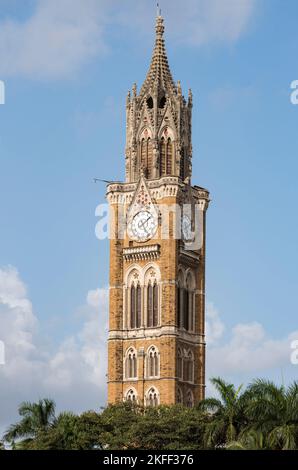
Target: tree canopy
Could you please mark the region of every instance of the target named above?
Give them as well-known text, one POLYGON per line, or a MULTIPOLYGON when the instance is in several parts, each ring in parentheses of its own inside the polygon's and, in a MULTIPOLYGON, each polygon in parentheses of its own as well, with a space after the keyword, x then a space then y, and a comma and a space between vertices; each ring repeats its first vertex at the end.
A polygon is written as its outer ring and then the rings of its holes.
MULTIPOLYGON (((119 403, 98 411, 88 411, 79 415, 69 412, 55 413, 55 402, 47 398, 35 403, 23 402, 19 408, 20 421, 10 426, 3 438, 3 442, 10 445, 14 450, 82 450, 105 449, 113 450, 138 449, 152 450, 238 449, 270 449, 277 450, 298 449, 298 383, 295 382, 287 388, 265 380, 257 379, 245 389, 226 382, 220 378, 213 378, 212 382, 218 395, 214 398, 207 398, 191 409, 181 405, 150 407, 145 407, 129 402, 119 403)), ((5 447, 0 444, 0 451, 5 447)))

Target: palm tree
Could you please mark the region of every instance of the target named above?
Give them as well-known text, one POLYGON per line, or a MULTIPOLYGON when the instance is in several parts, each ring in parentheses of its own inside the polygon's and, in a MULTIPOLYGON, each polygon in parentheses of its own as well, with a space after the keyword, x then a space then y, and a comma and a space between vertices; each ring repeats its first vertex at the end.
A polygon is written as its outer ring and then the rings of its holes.
POLYGON ((253 382, 248 388, 248 393, 250 397, 246 413, 252 417, 251 429, 259 430, 268 435, 268 440, 270 448, 275 449, 287 450, 296 449, 298 444, 298 382, 294 382, 287 390, 284 386, 276 386, 273 382, 260 379, 253 382))
POLYGON ((233 441, 226 445, 226 449, 231 450, 264 450, 269 449, 268 439, 266 437, 261 431, 257 431, 252 429, 245 429, 240 433, 237 441, 233 441))
POLYGON ((22 418, 19 422, 10 426, 4 436, 4 440, 12 444, 13 448, 27 448, 40 431, 45 431, 55 422, 55 401, 48 399, 40 399, 37 403, 23 402, 18 409, 19 414, 22 418), (15 441, 20 439, 22 441, 15 445, 15 441))
POLYGON ((204 434, 204 443, 207 448, 218 447, 225 447, 229 443, 236 441, 240 430, 247 425, 245 411, 247 400, 246 392, 241 394, 242 384, 237 390, 233 384, 228 383, 219 377, 211 379, 211 382, 219 393, 220 399, 212 398, 206 398, 200 402, 199 407, 207 413, 207 421, 204 434))

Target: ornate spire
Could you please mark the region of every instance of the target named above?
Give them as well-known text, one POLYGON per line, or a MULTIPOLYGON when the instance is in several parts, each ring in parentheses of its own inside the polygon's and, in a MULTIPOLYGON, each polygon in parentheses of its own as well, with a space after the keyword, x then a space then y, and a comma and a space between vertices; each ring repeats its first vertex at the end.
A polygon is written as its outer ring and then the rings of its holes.
POLYGON ((137 182, 142 174, 149 180, 167 176, 173 176, 180 177, 182 181, 191 176, 191 160, 192 156, 191 133, 192 107, 192 96, 190 91, 188 102, 184 98, 180 81, 174 83, 169 66, 164 41, 164 25, 160 10, 158 9, 156 24, 156 39, 151 64, 145 81, 139 93, 134 83, 131 94, 127 96, 126 112, 126 182, 137 182))
POLYGON ((147 76, 143 85, 140 92, 141 97, 151 90, 156 84, 164 90, 172 94, 176 94, 176 89, 169 66, 168 61, 163 34, 164 34, 164 21, 161 15, 161 12, 158 6, 158 15, 156 19, 156 34, 155 45, 152 58, 150 67, 147 76))

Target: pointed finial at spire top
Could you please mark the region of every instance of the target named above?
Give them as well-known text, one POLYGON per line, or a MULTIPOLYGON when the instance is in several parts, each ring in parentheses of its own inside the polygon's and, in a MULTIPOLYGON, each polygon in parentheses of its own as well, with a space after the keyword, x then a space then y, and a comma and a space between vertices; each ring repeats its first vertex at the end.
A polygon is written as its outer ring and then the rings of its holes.
POLYGON ((158 2, 157 5, 157 17, 160 17, 161 15, 161 9, 158 2))

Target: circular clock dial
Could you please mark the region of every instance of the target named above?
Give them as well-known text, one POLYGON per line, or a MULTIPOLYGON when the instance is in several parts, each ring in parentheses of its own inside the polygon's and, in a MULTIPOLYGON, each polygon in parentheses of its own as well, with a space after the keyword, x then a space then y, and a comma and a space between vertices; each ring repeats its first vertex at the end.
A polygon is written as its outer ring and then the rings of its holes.
POLYGON ((139 241, 145 241, 153 237, 156 232, 157 228, 157 222, 156 218, 150 211, 142 210, 136 214, 133 218, 129 228, 132 236, 139 241))
POLYGON ((194 236, 193 236, 191 219, 186 215, 184 215, 182 221, 182 232, 183 238, 187 241, 189 241, 193 240, 194 236))

